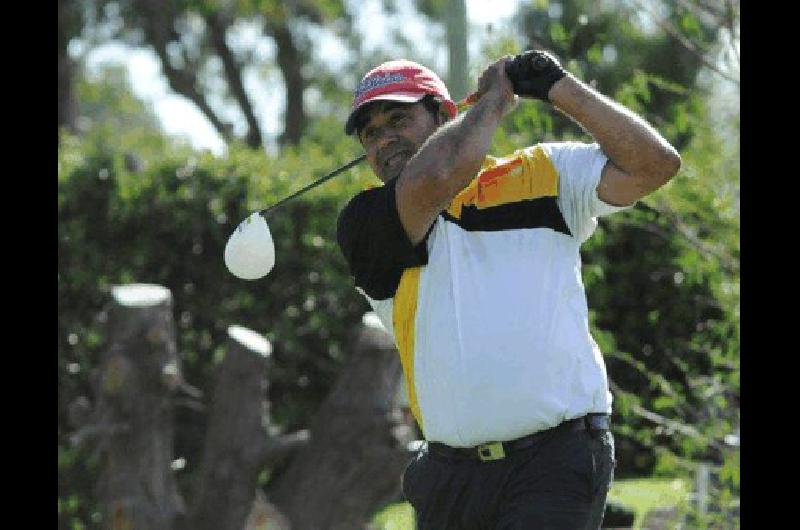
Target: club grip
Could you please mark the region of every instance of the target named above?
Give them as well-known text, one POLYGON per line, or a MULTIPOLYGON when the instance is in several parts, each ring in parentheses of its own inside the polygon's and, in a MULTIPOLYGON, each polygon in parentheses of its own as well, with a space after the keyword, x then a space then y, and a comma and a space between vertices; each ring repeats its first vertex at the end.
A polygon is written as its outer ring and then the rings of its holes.
POLYGON ((565 71, 554 56, 546 52, 537 50, 529 50, 517 55, 506 63, 505 70, 511 82, 515 94, 522 97, 531 97, 539 99, 547 99, 547 94, 552 85, 565 75, 565 71))
POLYGON ((549 64, 548 59, 542 55, 536 55, 529 59, 525 54, 517 55, 511 60, 507 62, 505 68, 507 75, 511 78, 512 82, 517 80, 522 70, 522 62, 528 60, 532 71, 537 72, 541 72, 545 70, 549 64))

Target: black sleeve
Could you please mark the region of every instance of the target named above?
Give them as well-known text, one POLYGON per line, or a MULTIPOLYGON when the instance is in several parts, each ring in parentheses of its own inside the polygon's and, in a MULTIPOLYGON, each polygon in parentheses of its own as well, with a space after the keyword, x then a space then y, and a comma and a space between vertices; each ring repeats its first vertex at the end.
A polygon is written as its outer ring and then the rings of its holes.
POLYGON ((428 264, 427 243, 428 234, 415 248, 411 243, 399 219, 395 198, 395 178, 383 186, 359 193, 348 203, 339 215, 337 226, 337 241, 355 280, 355 285, 363 289, 370 298, 381 300, 394 296, 404 269, 428 264))

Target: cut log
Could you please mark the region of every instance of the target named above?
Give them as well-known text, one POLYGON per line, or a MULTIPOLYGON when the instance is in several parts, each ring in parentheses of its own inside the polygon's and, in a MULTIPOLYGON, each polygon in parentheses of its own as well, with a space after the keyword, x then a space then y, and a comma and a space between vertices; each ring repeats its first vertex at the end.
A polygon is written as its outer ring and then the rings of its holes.
MULTIPOLYGON (((212 402, 201 467, 188 526, 193 530, 240 530, 244 528, 255 499, 259 473, 272 452, 278 448, 286 454, 287 448, 270 437, 270 422, 267 397, 268 385, 266 374, 268 362, 272 349, 268 340, 253 331, 240 326, 231 326, 228 330, 226 354, 220 366, 212 402)), ((296 436, 286 443, 290 445, 297 441, 296 436)))
POLYGON ((183 502, 178 492, 171 467, 173 459, 173 421, 172 394, 180 381, 180 365, 177 352, 170 290, 160 286, 144 284, 114 286, 109 314, 109 346, 102 359, 95 390, 97 405, 90 428, 98 433, 101 469, 97 487, 97 495, 103 518, 103 528, 123 529, 172 530, 175 519, 183 509, 183 502))
POLYGON ((401 377, 401 369, 398 354, 390 337, 383 329, 366 325, 358 330, 353 353, 331 392, 320 407, 310 427, 311 438, 308 446, 298 451, 287 469, 268 490, 267 497, 290 519, 292 530, 352 530, 365 527, 376 510, 400 496, 400 475, 410 457, 403 434, 412 432, 405 423, 394 400, 401 377))

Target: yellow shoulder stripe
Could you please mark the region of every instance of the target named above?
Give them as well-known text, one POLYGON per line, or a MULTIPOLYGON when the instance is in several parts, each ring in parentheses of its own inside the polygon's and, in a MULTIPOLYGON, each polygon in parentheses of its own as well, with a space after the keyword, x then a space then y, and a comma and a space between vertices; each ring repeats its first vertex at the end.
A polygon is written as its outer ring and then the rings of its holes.
POLYGON ((480 209, 541 197, 558 195, 558 174, 547 154, 541 146, 537 146, 532 149, 518 150, 512 156, 502 159, 487 159, 483 168, 467 187, 454 198, 447 211, 453 217, 460 218, 462 206, 474 206, 480 209))

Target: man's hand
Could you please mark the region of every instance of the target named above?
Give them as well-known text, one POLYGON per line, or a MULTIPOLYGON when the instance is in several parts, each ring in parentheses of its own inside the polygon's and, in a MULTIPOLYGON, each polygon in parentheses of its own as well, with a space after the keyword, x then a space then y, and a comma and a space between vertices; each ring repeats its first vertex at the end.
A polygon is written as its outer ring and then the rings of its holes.
POLYGON ((506 71, 513 85, 513 92, 521 97, 532 98, 549 101, 549 93, 552 86, 566 75, 566 71, 561 67, 557 59, 552 55, 544 51, 532 50, 518 55, 506 64, 506 71))
POLYGON ((507 73, 507 65, 512 58, 510 55, 500 59, 486 68, 479 78, 478 83, 478 88, 475 94, 477 99, 484 100, 487 102, 494 102, 499 115, 502 116, 512 109, 517 99, 514 92, 512 82, 507 73))

